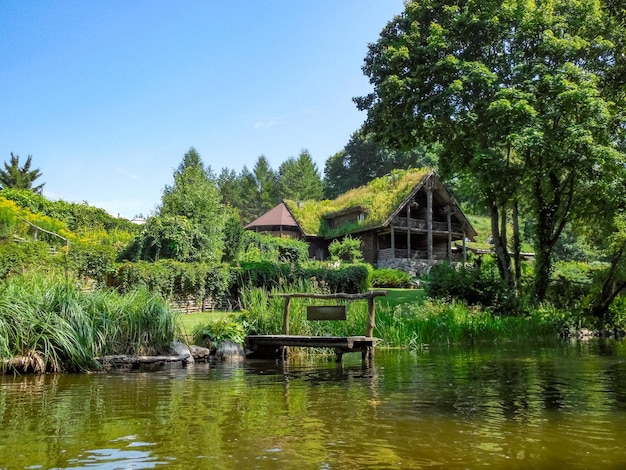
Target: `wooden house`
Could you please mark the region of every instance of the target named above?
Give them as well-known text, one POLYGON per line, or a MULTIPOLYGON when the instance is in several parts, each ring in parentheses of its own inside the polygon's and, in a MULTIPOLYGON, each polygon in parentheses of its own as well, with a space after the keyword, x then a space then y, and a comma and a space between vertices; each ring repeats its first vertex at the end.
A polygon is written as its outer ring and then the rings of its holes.
POLYGON ((460 254, 454 242, 473 241, 477 234, 451 194, 441 182, 433 169, 395 171, 364 186, 348 191, 334 200, 297 202, 285 200, 281 204, 248 225, 246 229, 285 235, 304 240, 309 243, 311 256, 322 260, 328 256, 328 246, 334 240, 349 236, 360 239, 364 260, 376 266, 388 266, 392 260, 425 260, 431 263, 445 259, 463 259, 464 249, 460 254), (278 214, 287 215, 285 224, 275 224, 279 221, 278 214), (267 216, 273 213, 276 217, 270 220, 267 216))

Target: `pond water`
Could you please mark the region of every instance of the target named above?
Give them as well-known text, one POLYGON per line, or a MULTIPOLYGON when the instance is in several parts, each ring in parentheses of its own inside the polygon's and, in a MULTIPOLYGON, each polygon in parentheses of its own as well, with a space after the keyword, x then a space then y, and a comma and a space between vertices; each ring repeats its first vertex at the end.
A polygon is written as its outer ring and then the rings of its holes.
POLYGON ((512 469, 585 468, 626 468, 626 343, 595 341, 533 345, 495 345, 467 348, 434 348, 418 352, 377 350, 375 363, 363 365, 358 354, 347 354, 342 365, 335 365, 332 356, 301 356, 283 364, 271 361, 247 362, 241 365, 199 366, 157 372, 30 376, 0 376, 0 468, 135 468, 261 469, 450 468, 505 468, 512 469))

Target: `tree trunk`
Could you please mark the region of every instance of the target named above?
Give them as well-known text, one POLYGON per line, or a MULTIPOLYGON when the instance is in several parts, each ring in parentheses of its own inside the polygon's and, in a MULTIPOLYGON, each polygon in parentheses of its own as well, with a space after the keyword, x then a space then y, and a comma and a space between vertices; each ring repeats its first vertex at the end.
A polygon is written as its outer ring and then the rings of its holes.
POLYGON ((518 286, 521 280, 521 239, 519 231, 519 213, 518 202, 514 200, 513 207, 512 215, 513 221, 513 245, 514 255, 515 281, 515 285, 518 286))
POLYGON ((607 314, 610 306, 613 301, 622 291, 626 290, 626 281, 622 280, 618 282, 616 280, 618 272, 619 266, 626 253, 626 245, 623 245, 615 255, 611 261, 611 265, 607 277, 604 282, 602 289, 594 300, 590 309, 590 313, 597 318, 601 318, 607 320, 607 314))
POLYGON ((501 276, 507 286, 513 287, 513 277, 511 267, 511 260, 507 249, 506 236, 506 211, 503 211, 502 216, 502 222, 500 219, 500 213, 496 204, 492 202, 491 209, 491 216, 492 238, 495 252, 498 263, 498 268, 501 276), (501 232, 501 227, 504 227, 501 232))

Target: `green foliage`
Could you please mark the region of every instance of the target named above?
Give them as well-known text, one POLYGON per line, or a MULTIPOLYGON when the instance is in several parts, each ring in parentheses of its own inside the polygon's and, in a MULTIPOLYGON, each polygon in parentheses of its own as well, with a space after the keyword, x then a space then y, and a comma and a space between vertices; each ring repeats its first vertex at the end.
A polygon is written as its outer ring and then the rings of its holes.
POLYGON ((10 239, 16 232, 18 221, 16 217, 15 212, 5 205, 0 205, 0 240, 10 239))
POLYGON ((257 262, 241 262, 237 267, 233 267, 232 277, 233 283, 232 292, 240 292, 246 288, 264 288, 268 290, 279 288, 287 288, 298 285, 302 282, 311 282, 328 292, 337 292, 356 293, 366 291, 370 286, 370 266, 365 264, 353 264, 335 267, 323 262, 311 262, 303 266, 287 263, 257 262))
MULTIPOLYGON (((437 168, 437 152, 420 145, 408 151, 401 151, 388 148, 375 138, 373 134, 367 134, 362 129, 353 134, 343 150, 332 156, 326 161, 324 171, 324 194, 326 198, 331 199, 354 188, 365 185, 375 178, 381 177, 397 169, 424 168, 437 168)), ((284 197, 290 199, 289 195, 284 197)))
POLYGON ((130 292, 142 287, 153 293, 168 299, 179 300, 193 299, 198 302, 207 299, 220 300, 228 294, 230 283, 230 271, 228 265, 213 265, 202 263, 183 263, 172 260, 163 260, 152 263, 142 261, 121 264, 116 273, 110 274, 108 284, 123 293, 130 292))
POLYGON ((232 208, 228 208, 228 215, 225 223, 224 232, 224 248, 222 262, 232 262, 237 260, 242 250, 244 233, 245 233, 239 215, 236 210, 232 208))
POLYGON ((114 354, 152 354, 166 351, 175 334, 175 318, 160 298, 140 290, 124 297, 109 291, 97 291, 93 293, 84 293, 61 279, 38 274, 25 277, 16 276, 0 284, 0 359, 12 360, 10 367, 20 371, 46 372, 94 370, 98 368, 95 356, 114 354))
POLYGON ((0 189, 5 189, 12 188, 31 191, 35 193, 41 193, 42 190, 45 183, 34 187, 32 183, 42 175, 39 169, 31 170, 32 158, 31 154, 28 156, 26 161, 22 167, 19 166, 19 155, 15 155, 11 152, 10 164, 6 162, 4 164, 5 170, 0 169, 0 189))
POLYGON ((5 279, 12 276, 24 273, 31 270, 41 270, 43 266, 45 270, 50 270, 59 269, 65 264, 64 253, 53 255, 50 251, 48 244, 43 242, 32 242, 30 243, 0 243, 0 279, 5 279))
POLYGON ((517 311, 515 294, 503 282, 493 263, 482 263, 480 268, 467 267, 460 265, 456 265, 445 262, 432 267, 426 279, 426 289, 428 296, 433 298, 454 299, 462 300, 470 305, 479 305, 490 308, 496 313, 506 315, 515 315, 517 311))
POLYGON ((171 259, 184 262, 198 261, 199 252, 195 250, 196 240, 200 235, 197 227, 193 226, 185 216, 155 216, 148 219, 142 230, 120 254, 118 258, 120 261, 125 260, 136 261, 140 260, 151 261, 157 261, 161 259, 171 259))
POLYGON ((287 286, 292 285, 305 277, 302 267, 296 264, 267 261, 243 261, 232 267, 232 278, 233 280, 232 293, 241 292, 244 287, 251 287, 264 288, 268 290, 282 286, 287 286))
POLYGON ((281 238, 265 234, 249 231, 245 231, 242 236, 242 248, 240 258, 241 261, 252 261, 254 262, 263 261, 283 263, 304 263, 308 258, 308 244, 301 241, 289 238, 281 238))
POLYGON ((375 336, 382 338, 387 346, 419 349, 428 344, 458 344, 488 341, 524 341, 540 339, 558 338, 572 318, 569 313, 550 307, 538 307, 528 316, 499 316, 490 311, 468 306, 464 302, 435 300, 417 304, 408 304, 397 306, 393 309, 382 307, 377 309, 375 336))
POLYGON ((297 158, 291 157, 281 164, 278 171, 279 177, 280 194, 282 199, 303 200, 318 200, 322 199, 323 190, 321 178, 317 166, 313 161, 310 154, 307 150, 302 150, 297 158))
POLYGON ((339 236, 347 234, 355 228, 363 229, 381 225, 410 193, 429 173, 430 169, 421 169, 419 170, 394 170, 388 175, 375 179, 366 185, 353 189, 331 201, 326 200, 319 202, 309 201, 299 204, 293 201, 284 201, 306 234, 329 236, 339 236), (331 228, 324 223, 324 216, 342 212, 347 209, 362 207, 366 213, 364 220, 354 224, 331 228))
POLYGON ((154 238, 143 246, 150 245, 156 248, 158 253, 168 253, 167 257, 183 261, 200 261, 210 263, 221 262, 224 245, 224 228, 226 220, 226 214, 221 202, 221 197, 215 180, 209 169, 205 168, 199 155, 192 147, 185 155, 182 162, 174 173, 174 182, 172 186, 166 186, 163 192, 162 200, 158 215, 162 218, 165 231, 155 230, 154 237, 163 236, 167 238, 161 240, 154 238), (177 235, 176 230, 181 231, 177 235))
POLYGON ((202 325, 198 325, 192 332, 193 344, 211 349, 226 341, 230 341, 240 345, 244 344, 246 334, 243 324, 232 319, 219 319, 202 325))
POLYGON ((242 206, 239 208, 244 224, 247 224, 271 209, 281 201, 278 189, 279 187, 279 181, 277 173, 273 170, 265 156, 259 156, 252 171, 244 166, 240 175, 241 193, 241 200, 242 206))
POLYGON ((345 261, 353 263, 361 262, 363 258, 361 248, 361 240, 357 238, 353 238, 349 235, 340 240, 336 239, 331 242, 329 246, 329 251, 332 261, 345 261))
POLYGON ((324 262, 315 262, 307 265, 304 269, 303 276, 307 279, 326 288, 330 292, 360 293, 365 292, 371 287, 371 273, 372 267, 368 264, 355 264, 342 265, 335 267, 324 262))
POLYGON ((87 233, 99 229, 132 233, 136 233, 140 227, 127 220, 113 217, 101 208, 90 206, 86 203, 69 203, 61 200, 51 201, 39 194, 29 191, 14 189, 1 191, 0 197, 13 201, 20 207, 27 210, 33 214, 41 214, 64 222, 69 230, 79 233, 87 233))
POLYGON ((116 271, 116 260, 117 252, 115 248, 106 245, 102 245, 79 243, 71 245, 70 249, 66 252, 72 270, 76 276, 82 279, 95 281, 100 286, 105 286, 108 278, 112 274, 116 271))
POLYGON ((388 268, 377 268, 372 271, 371 278, 371 286, 374 288, 410 288, 415 281, 415 279, 409 274, 407 272, 396 269, 388 268))

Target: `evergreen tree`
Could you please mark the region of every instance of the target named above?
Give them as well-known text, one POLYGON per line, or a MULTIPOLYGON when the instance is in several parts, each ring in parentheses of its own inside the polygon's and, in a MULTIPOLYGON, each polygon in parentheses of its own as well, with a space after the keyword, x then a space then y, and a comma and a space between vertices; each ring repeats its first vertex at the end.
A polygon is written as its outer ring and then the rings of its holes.
POLYGON ((303 149, 297 158, 291 157, 280 165, 279 170, 279 179, 280 193, 283 199, 298 200, 320 200, 323 195, 323 190, 321 178, 317 166, 313 161, 308 151, 303 149))
POLYGON ((28 156, 26 161, 21 168, 19 164, 19 155, 15 155, 11 153, 10 163, 4 162, 5 169, 0 169, 0 189, 23 189, 32 191, 40 195, 45 183, 33 187, 33 182, 42 175, 38 168, 31 170, 32 156, 28 156))

